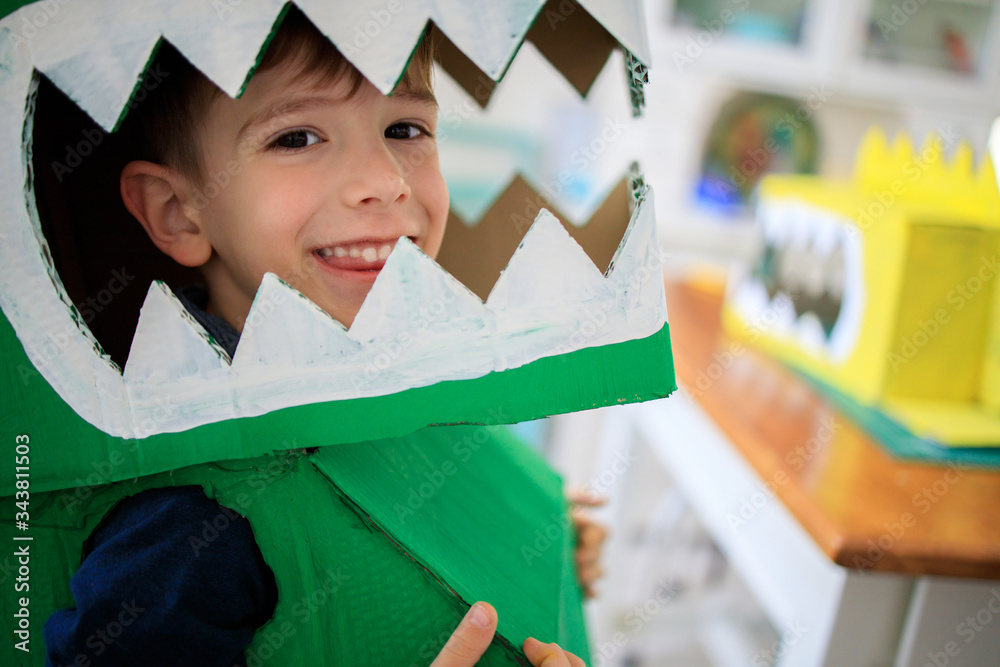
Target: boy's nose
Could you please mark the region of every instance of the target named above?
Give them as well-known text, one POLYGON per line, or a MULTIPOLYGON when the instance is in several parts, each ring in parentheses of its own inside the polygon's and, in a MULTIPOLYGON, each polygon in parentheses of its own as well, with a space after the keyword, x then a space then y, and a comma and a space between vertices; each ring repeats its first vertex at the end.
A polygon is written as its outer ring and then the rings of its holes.
POLYGON ((410 196, 410 187, 403 173, 403 167, 389 151, 383 147, 379 150, 368 151, 353 161, 353 167, 350 171, 347 183, 342 193, 349 206, 381 207, 404 201, 410 196))

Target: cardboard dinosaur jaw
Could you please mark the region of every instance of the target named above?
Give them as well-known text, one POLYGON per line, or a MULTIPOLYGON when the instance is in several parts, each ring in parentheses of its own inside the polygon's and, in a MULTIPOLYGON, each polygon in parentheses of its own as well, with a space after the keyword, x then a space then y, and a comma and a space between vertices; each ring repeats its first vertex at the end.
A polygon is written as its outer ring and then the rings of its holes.
MULTIPOLYGON (((102 483, 203 462, 253 456, 284 442, 292 446, 326 445, 399 435, 432 423, 511 423, 551 414, 665 396, 675 389, 651 190, 641 189, 625 235, 605 276, 549 212, 540 213, 485 303, 405 239, 396 246, 349 331, 271 274, 261 284, 235 355, 231 360, 191 318, 164 284, 154 283, 149 289, 124 372, 107 357, 65 291, 43 233, 33 189, 32 135, 40 72, 108 131, 122 119, 162 35, 228 94, 239 95, 283 13, 284 2, 242 2, 220 13, 211 2, 78 2, 60 6, 30 41, 19 38, 38 5, 29 5, 0 21, 2 66, 0 77, 0 213, 0 302, 5 318, 0 334, 6 364, 2 380, 19 428, 44 427, 56 440, 77 442, 72 453, 51 449, 33 470, 38 490, 85 483, 96 461, 114 463, 102 483)), ((499 79, 542 9, 543 3, 453 3, 446 12, 430 1, 393 18, 367 48, 351 51, 353 35, 339 35, 345 11, 369 16, 373 3, 298 3, 299 8, 338 44, 365 75, 384 91, 393 88, 429 19, 472 64, 499 79), (502 14, 495 36, 483 35, 482 11, 502 14)), ((637 2, 610 3, 630 10, 610 11, 607 1, 578 4, 620 41, 643 34, 637 2)), ((644 40, 631 47, 643 53, 644 40)))
POLYGON ((783 201, 779 203, 761 202, 756 211, 764 242, 763 256, 754 271, 733 288, 728 304, 739 313, 747 328, 757 335, 765 332, 793 340, 804 349, 835 359, 844 359, 853 348, 859 335, 864 298, 862 246, 849 220, 804 203, 783 201))
POLYGON ((124 400, 102 402, 102 429, 118 437, 140 438, 309 403, 384 396, 441 382, 468 380, 523 367, 537 360, 654 336, 666 325, 662 280, 650 199, 639 206, 607 277, 601 275, 589 258, 551 214, 543 210, 484 303, 404 237, 397 243, 349 331, 272 273, 265 275, 231 363, 162 283, 152 285, 142 310, 133 346, 122 377, 124 400), (165 395, 186 396, 189 407, 170 416, 154 419, 165 395))

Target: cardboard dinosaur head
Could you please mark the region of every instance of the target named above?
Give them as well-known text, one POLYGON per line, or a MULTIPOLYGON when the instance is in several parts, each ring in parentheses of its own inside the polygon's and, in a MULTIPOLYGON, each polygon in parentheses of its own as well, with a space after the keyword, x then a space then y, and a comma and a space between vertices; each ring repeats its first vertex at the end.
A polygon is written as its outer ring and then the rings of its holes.
MULTIPOLYGON (((398 242, 349 330, 270 273, 263 280, 232 358, 195 322, 163 281, 150 284, 123 368, 106 353, 68 287, 93 258, 74 244, 72 228, 45 221, 46 216, 59 218, 58 188, 49 188, 40 202, 34 124, 47 88, 57 89, 104 131, 113 132, 124 119, 157 47, 165 40, 228 95, 239 96, 290 5, 282 1, 45 0, 33 3, 6 3, 0 23, 0 293, 4 430, 39 434, 45 444, 32 449, 33 490, 91 484, 99 461, 99 482, 128 479, 198 463, 248 457, 272 451, 280 441, 306 447, 391 437, 431 424, 515 422, 563 412, 666 396, 675 387, 650 190, 638 179, 631 193, 621 187, 600 214, 627 227, 605 272, 588 255, 549 211, 540 211, 484 300, 406 239, 398 242)), ((429 29, 440 34, 439 64, 484 105, 524 40, 529 40, 584 93, 615 46, 625 50, 633 104, 639 108, 648 53, 638 0, 383 3, 306 0, 294 4, 376 88, 388 94, 402 75, 418 42, 429 29)), ((524 184, 515 183, 484 218, 505 218, 524 209, 524 184)), ((477 249, 453 249, 451 256, 476 257, 477 249)))
POLYGON ((987 155, 975 169, 971 147, 947 129, 930 134, 919 149, 902 133, 891 144, 881 129, 871 129, 857 152, 853 178, 843 183, 813 176, 768 176, 760 185, 757 213, 766 244, 762 258, 753 272, 734 283, 724 314, 729 330, 760 342, 771 351, 862 403, 883 410, 917 435, 952 447, 1000 444, 1000 292, 995 287, 1000 247, 1000 197, 991 160, 987 155))

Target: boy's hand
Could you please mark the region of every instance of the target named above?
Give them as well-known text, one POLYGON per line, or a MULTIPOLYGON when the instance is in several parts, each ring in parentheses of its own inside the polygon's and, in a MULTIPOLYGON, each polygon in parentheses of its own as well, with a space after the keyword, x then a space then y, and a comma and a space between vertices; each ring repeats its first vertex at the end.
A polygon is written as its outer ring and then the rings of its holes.
MULTIPOLYGON (((498 617, 494 608, 486 602, 478 602, 472 606, 440 652, 430 667, 474 667, 491 643, 498 623, 498 617)), ((533 667, 587 667, 580 658, 562 649, 557 644, 545 644, 533 638, 529 638, 524 643, 522 649, 533 667)))
POLYGON ((575 490, 568 493, 568 498, 573 505, 572 515, 577 537, 575 557, 577 567, 578 579, 586 597, 591 598, 595 597, 594 585, 603 573, 599 563, 602 548, 607 535, 606 529, 584 510, 583 507, 599 507, 607 500, 581 490, 575 490))

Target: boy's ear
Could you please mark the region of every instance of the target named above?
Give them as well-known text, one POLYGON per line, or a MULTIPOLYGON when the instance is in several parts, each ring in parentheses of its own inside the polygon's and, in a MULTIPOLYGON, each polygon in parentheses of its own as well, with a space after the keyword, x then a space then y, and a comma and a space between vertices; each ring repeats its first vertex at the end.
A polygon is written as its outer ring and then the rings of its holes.
POLYGON ((121 194, 125 207, 139 222, 155 245, 163 252, 184 266, 199 267, 206 263, 212 255, 212 249, 197 212, 185 205, 189 188, 188 179, 170 168, 149 161, 132 161, 125 166, 120 177, 121 194))

